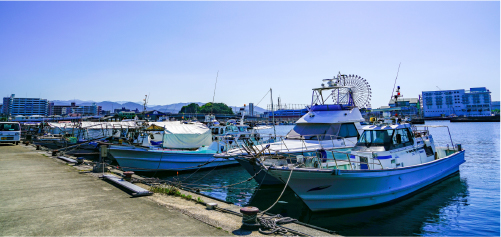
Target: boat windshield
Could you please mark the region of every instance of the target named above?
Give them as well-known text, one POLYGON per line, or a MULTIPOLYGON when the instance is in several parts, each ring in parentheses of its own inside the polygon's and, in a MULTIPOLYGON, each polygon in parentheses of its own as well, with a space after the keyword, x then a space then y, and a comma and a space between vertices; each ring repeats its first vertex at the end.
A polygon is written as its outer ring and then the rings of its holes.
POLYGON ((219 127, 213 127, 211 128, 212 132, 213 135, 217 135, 224 134, 224 132, 223 128, 219 127))
POLYGON ((387 150, 392 144, 392 138, 394 131, 394 130, 389 129, 391 130, 365 130, 362 134, 360 138, 357 143, 357 146, 364 146, 368 147, 375 146, 384 146, 387 150))
POLYGON ((305 124, 299 123, 287 134, 286 138, 289 139, 319 140, 329 140, 338 138, 338 134, 341 128, 343 135, 347 135, 345 137, 355 136, 355 138, 358 134, 354 124, 305 124), (353 129, 350 129, 352 125, 353 129))
POLYGON ((20 131, 20 128, 18 123, 0 123, 0 131, 20 131))

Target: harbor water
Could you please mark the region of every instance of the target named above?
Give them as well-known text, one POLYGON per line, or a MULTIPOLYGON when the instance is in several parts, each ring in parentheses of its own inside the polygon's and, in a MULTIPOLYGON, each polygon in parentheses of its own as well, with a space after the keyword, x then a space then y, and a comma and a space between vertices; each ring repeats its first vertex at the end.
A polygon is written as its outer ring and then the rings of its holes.
MULTIPOLYGON (((300 221, 332 230, 342 235, 353 236, 398 235, 481 236, 500 236, 500 126, 499 122, 473 123, 451 123, 447 121, 426 121, 426 125, 448 125, 454 145, 458 143, 466 150, 465 163, 461 165, 459 173, 411 196, 394 202, 373 207, 321 212, 312 212, 291 189, 287 187, 280 201, 268 212, 296 218, 300 221)), ((266 209, 276 201, 283 189, 284 185, 258 187, 257 183, 253 180, 229 187, 223 187, 246 180, 251 177, 241 166, 199 171, 195 173, 161 177, 167 180, 177 180, 197 188, 204 194, 243 206, 255 206, 262 210, 266 209)), ((448 128, 430 128, 430 132, 434 137, 437 146, 445 146, 451 143, 448 128)), ((276 126, 276 135, 285 135, 292 129, 293 125, 276 126)), ((261 130, 261 133, 273 133, 273 129, 261 130)))

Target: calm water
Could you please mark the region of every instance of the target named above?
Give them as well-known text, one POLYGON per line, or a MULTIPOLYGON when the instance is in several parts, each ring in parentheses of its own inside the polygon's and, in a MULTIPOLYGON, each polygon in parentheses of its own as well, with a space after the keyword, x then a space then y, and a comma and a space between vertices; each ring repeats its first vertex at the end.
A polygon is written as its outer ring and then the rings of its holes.
MULTIPOLYGON (((500 232, 500 130, 499 123, 451 123, 447 121, 426 121, 427 125, 448 125, 454 143, 460 143, 466 151, 466 162, 460 166, 460 173, 406 199, 377 207, 312 213, 293 191, 287 188, 279 203, 269 211, 292 217, 307 223, 333 230, 342 235, 384 235, 412 235, 499 236, 500 232)), ((263 210, 272 205, 281 193, 283 186, 271 186, 258 188, 258 184, 254 180, 237 185, 230 188, 215 188, 247 180, 250 176, 242 167, 232 167, 205 171, 200 171, 193 174, 183 174, 178 177, 163 177, 167 179, 179 178, 186 183, 213 186, 209 189, 204 188, 202 193, 243 206, 256 206, 263 210)), ((451 142, 446 128, 429 128, 437 145, 444 145, 451 142)), ((276 127, 278 135, 285 135, 293 126, 284 125, 276 127)), ((272 133, 274 129, 262 130, 263 133, 272 133)))

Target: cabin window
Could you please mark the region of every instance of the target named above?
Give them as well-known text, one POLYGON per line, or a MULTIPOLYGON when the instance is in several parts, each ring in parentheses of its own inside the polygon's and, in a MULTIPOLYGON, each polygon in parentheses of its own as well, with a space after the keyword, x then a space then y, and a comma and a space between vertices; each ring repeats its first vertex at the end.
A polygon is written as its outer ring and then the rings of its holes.
POLYGON ((412 145, 412 143, 413 141, 409 131, 407 130, 409 129, 397 129, 395 135, 392 140, 393 140, 393 146, 396 148, 412 145))
POLYGON ((354 124, 352 123, 348 123, 350 124, 342 124, 340 128, 338 136, 341 137, 346 137, 344 138, 352 137, 356 137, 358 136, 358 132, 354 124))
POLYGON ((340 128, 340 124, 303 124, 299 123, 287 134, 286 139, 294 139, 317 140, 326 140, 335 139, 338 137, 338 133, 340 128))
POLYGON ((362 134, 360 138, 357 143, 357 146, 364 146, 368 147, 375 146, 384 146, 387 151, 391 145, 392 141, 392 136, 394 132, 394 130, 365 130, 362 134))

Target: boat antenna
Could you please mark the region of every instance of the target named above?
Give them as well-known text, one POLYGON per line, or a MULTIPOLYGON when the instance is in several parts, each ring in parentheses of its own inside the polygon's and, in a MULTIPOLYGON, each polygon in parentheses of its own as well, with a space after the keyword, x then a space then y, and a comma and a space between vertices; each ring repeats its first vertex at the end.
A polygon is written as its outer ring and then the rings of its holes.
POLYGON ((145 99, 142 101, 144 101, 143 106, 143 115, 145 113, 149 97, 150 92, 148 95, 145 95, 145 99))
POLYGON ((270 92, 271 106, 272 120, 274 132, 275 139, 276 138, 276 134, 275 121, 274 111, 273 104, 272 89, 273 88, 270 88, 270 92))
POLYGON ((218 69, 217 73, 215 85, 213 97, 213 100, 211 108, 211 114, 213 114, 214 102, 216 89, 218 76, 219 71, 218 69))
POLYGON ((394 86, 392 90, 392 94, 390 98, 390 102, 393 97, 393 95, 395 88, 396 82, 398 77, 400 65, 401 65, 401 61, 399 64, 399 66, 397 72, 397 74, 394 82, 394 86))

